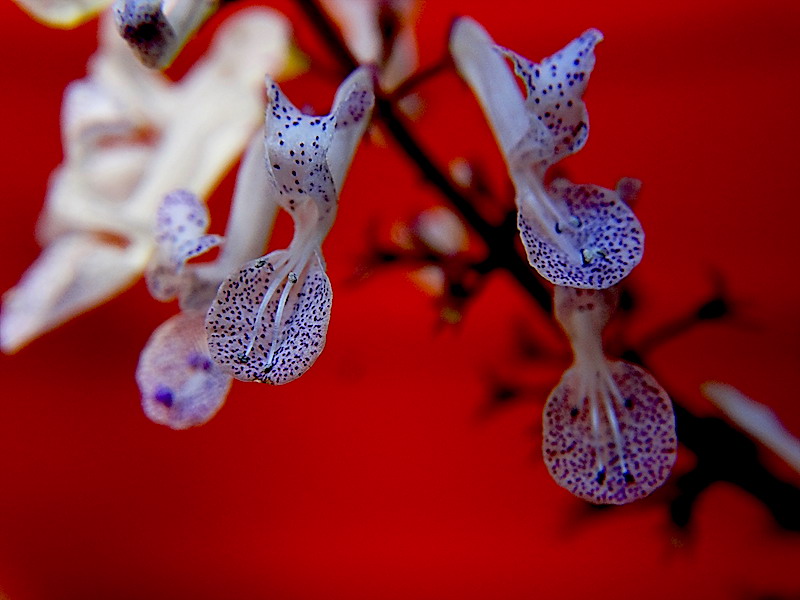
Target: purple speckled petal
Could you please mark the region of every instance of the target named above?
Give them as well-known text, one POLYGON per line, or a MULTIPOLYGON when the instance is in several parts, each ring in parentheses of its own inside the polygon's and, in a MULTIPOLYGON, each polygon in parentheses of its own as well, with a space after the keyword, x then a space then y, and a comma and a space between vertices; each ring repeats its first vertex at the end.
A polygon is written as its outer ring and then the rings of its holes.
POLYGON ((302 375, 313 363, 324 347, 332 301, 332 289, 319 259, 315 254, 304 267, 293 270, 291 253, 287 250, 279 250, 245 265, 222 284, 207 316, 206 325, 211 355, 224 371, 242 381, 260 381, 275 384, 287 383, 302 375), (257 314, 267 292, 270 293, 262 317, 257 314))
POLYGON ((282 207, 291 213, 309 202, 316 202, 320 214, 335 213, 337 196, 326 160, 327 151, 334 133, 335 121, 333 115, 317 116, 305 115, 290 102, 275 82, 268 82, 268 103, 265 127, 265 144, 267 168, 278 192, 277 200, 282 207))
POLYGON ((209 224, 209 216, 206 206, 192 193, 186 190, 177 190, 168 194, 163 200, 158 208, 156 224, 156 241, 159 245, 171 250, 179 248, 185 243, 196 239, 205 234, 209 224))
POLYGON ((576 366, 569 368, 548 399, 544 409, 543 453, 547 468, 557 483, 579 497, 594 503, 607 504, 625 504, 648 495, 665 481, 676 459, 677 443, 674 414, 669 397, 653 377, 637 366, 621 361, 608 363, 593 374, 597 381, 587 381, 576 366), (616 422, 618 437, 607 412, 607 406, 616 422))
POLYGON ((213 362, 209 354, 204 327, 204 313, 200 311, 187 311, 173 316, 155 330, 141 354, 136 373, 136 379, 142 395, 143 412, 153 421, 175 429, 183 429, 204 423, 213 417, 225 401, 232 378, 213 362))
POLYGON ((546 143, 547 154, 540 157, 547 166, 579 150, 585 145, 588 134, 588 115, 582 97, 595 63, 594 46, 602 40, 602 35, 599 31, 592 29, 585 32, 559 52, 537 64, 507 49, 498 47, 499 51, 512 61, 516 73, 522 80, 527 91, 526 106, 530 122, 531 134, 523 143, 529 145, 546 143))
POLYGON ((580 288, 604 289, 614 285, 624 278, 641 260, 644 248, 644 232, 636 216, 615 191, 592 185, 578 185, 562 179, 554 181, 547 193, 540 185, 518 191, 518 227, 530 264, 545 278, 556 285, 580 288), (559 218, 543 213, 540 207, 545 204, 558 207, 562 212, 559 218))
POLYGON ((159 207, 157 214, 156 229, 157 255, 148 266, 145 276, 149 291, 153 297, 161 301, 169 301, 187 292, 191 286, 191 278, 184 272, 183 267, 187 261, 223 243, 222 236, 205 234, 209 224, 208 212, 204 203, 188 190, 177 190, 167 195, 159 207))
POLYGON ((331 114, 323 116, 306 115, 296 108, 276 83, 268 81, 268 103, 265 126, 265 147, 267 158, 267 167, 278 194, 277 200, 284 209, 292 213, 299 209, 304 211, 310 202, 316 205, 322 236, 327 232, 335 216, 340 189, 356 148, 369 121, 374 98, 370 73, 366 68, 355 70, 342 84, 337 92, 331 114))

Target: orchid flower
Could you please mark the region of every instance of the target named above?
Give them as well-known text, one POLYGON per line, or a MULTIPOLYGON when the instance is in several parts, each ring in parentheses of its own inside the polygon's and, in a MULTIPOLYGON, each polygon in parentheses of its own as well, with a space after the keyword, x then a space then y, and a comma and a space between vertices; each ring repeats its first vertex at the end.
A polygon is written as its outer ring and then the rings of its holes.
POLYGON ((285 18, 270 10, 253 8, 236 13, 221 26, 207 55, 179 82, 174 84, 138 63, 115 31, 109 14, 101 22, 99 51, 90 59, 88 77, 70 84, 65 92, 62 126, 65 160, 51 178, 44 211, 39 222, 39 238, 45 249, 18 284, 5 295, 0 323, 0 345, 4 352, 14 352, 38 336, 115 295, 137 280, 154 250, 153 228, 160 199, 173 189, 186 189, 202 197, 207 195, 242 150, 263 119, 263 72, 279 73, 286 58, 288 27, 285 18))
POLYGON ((594 64, 593 47, 603 39, 597 30, 587 31, 559 52, 537 64, 495 44, 485 30, 472 19, 462 18, 455 23, 450 42, 451 52, 459 72, 472 89, 484 111, 503 155, 515 187, 518 212, 518 225, 530 264, 544 277, 556 285, 594 289, 608 288, 623 279, 642 258, 644 234, 638 220, 616 191, 592 185, 579 185, 560 179, 548 187, 543 183, 547 168, 583 147, 588 136, 588 117, 582 97, 594 64), (519 89, 505 58, 510 60, 526 91, 524 96, 519 89))
POLYGON ((18 5, 35 19, 51 27, 68 29, 73 28, 93 18, 105 8, 113 0, 14 0, 18 5))
POLYGON ((113 8, 116 24, 120 35, 128 42, 143 64, 149 67, 162 69, 168 66, 193 34, 218 8, 221 0, 115 0, 113 8))
POLYGON ((342 30, 343 37, 349 49, 361 65, 378 65, 378 79, 381 89, 387 92, 391 92, 414 72, 418 64, 418 53, 415 26, 419 3, 415 0, 322 0, 321 4, 342 30), (385 35, 388 28, 389 35, 385 35))
POLYGON ((547 468, 557 483, 579 497, 599 504, 624 504, 648 495, 666 480, 676 458, 677 442, 673 409, 668 395, 652 376, 639 367, 623 361, 609 361, 603 352, 601 334, 615 307, 616 290, 584 290, 559 286, 554 289, 555 316, 569 337, 575 360, 550 395, 544 409, 543 453, 547 468))
POLYGON ((243 262, 261 254, 275 220, 277 205, 269 201, 266 172, 263 166, 262 134, 256 136, 248 148, 239 171, 225 237, 207 234, 208 213, 204 203, 190 192, 180 189, 166 196, 159 208, 156 229, 158 249, 145 274, 149 290, 156 299, 166 301, 178 298, 182 310, 155 330, 141 354, 136 376, 141 393, 144 412, 153 421, 178 430, 202 424, 213 417, 224 402, 233 379, 211 359, 205 331, 205 315, 223 279, 243 262), (191 259, 220 244, 223 248, 216 260, 209 263, 186 263, 191 259))
POLYGON ((240 380, 282 384, 297 378, 309 368, 323 349, 330 315, 332 292, 321 254, 321 245, 335 219, 340 191, 357 145, 369 121, 374 100, 371 71, 362 66, 352 73, 338 88, 330 115, 306 116, 286 98, 276 83, 267 80, 268 103, 265 126, 266 163, 270 198, 293 216, 295 231, 290 246, 246 263, 222 284, 207 316, 206 326, 212 358, 228 373, 240 380))

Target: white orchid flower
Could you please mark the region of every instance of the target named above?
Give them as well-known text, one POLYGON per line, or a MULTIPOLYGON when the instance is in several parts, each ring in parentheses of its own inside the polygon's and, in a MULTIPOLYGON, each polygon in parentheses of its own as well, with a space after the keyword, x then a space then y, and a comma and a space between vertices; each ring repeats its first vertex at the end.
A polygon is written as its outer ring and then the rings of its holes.
POLYGON ((560 179, 548 187, 543 183, 547 168, 583 147, 588 136, 588 117, 582 97, 594 64, 593 48, 603 37, 597 30, 588 30, 559 52, 537 64, 495 44, 485 30, 473 20, 461 17, 454 26, 449 46, 458 71, 472 89, 484 111, 503 155, 515 187, 518 212, 518 225, 530 264, 544 277, 554 284, 579 288, 603 289, 619 283, 642 258, 644 236, 641 226, 618 192, 592 185, 578 185, 560 179), (523 96, 505 58, 510 60, 526 91, 523 96))
POLYGON ((419 6, 417 0, 321 0, 321 4, 341 29, 343 37, 354 57, 363 65, 376 65, 379 69, 378 79, 381 89, 387 92, 391 92, 414 72, 418 65, 418 46, 416 37, 415 24, 419 6), (389 36, 385 35, 389 28, 389 36))
POLYGON ((280 73, 286 58, 289 32, 286 20, 276 12, 257 8, 237 12, 223 24, 206 56, 179 82, 174 84, 138 63, 115 31, 109 17, 101 23, 100 50, 90 59, 88 77, 71 84, 66 90, 62 118, 65 160, 52 177, 38 233, 45 250, 13 289, 5 295, 0 322, 0 345, 4 352, 14 352, 44 332, 101 303, 131 285, 140 276, 155 247, 153 228, 160 199, 174 189, 186 189, 204 198, 239 155, 263 119, 263 73, 280 73))
POLYGON ((259 256, 262 252, 275 220, 277 205, 269 201, 267 173, 264 168, 263 133, 259 133, 250 145, 239 171, 225 237, 207 234, 208 213, 204 203, 188 191, 178 190, 168 195, 159 207, 156 231, 158 249, 146 272, 147 287, 156 299, 167 301, 179 297, 181 311, 156 329, 142 351, 136 374, 145 414, 154 422, 178 429, 201 425, 213 417, 225 401, 233 378, 212 360, 206 338, 205 316, 222 280, 243 262, 259 256), (209 263, 186 263, 218 244, 223 246, 216 260, 209 263))
POLYGON ((568 336, 573 349, 574 361, 545 403, 543 423, 543 453, 547 468, 557 483, 579 497, 594 503, 607 504, 625 504, 646 496, 665 481, 676 459, 677 441, 673 408, 668 395, 652 376, 639 367, 623 361, 611 361, 605 357, 600 334, 615 308, 616 290, 584 290, 559 286, 555 288, 554 304, 556 317, 568 336))
POLYGON ((34 19, 51 27, 68 29, 73 28, 95 17, 113 1, 111 0, 13 0, 34 19))
POLYGON ((335 219, 340 192, 354 153, 369 121, 374 100, 371 71, 363 66, 352 73, 338 88, 330 115, 306 116, 286 98, 276 83, 267 80, 268 102, 265 127, 266 166, 269 180, 269 201, 277 203, 293 217, 295 229, 290 247, 246 263, 222 284, 208 314, 206 325, 212 358, 227 372, 237 379, 282 384, 296 379, 308 369, 323 349, 330 315, 332 292, 321 254, 321 246, 335 219))
POLYGON ((115 0, 113 8, 115 22, 120 35, 128 42, 143 64, 149 67, 162 69, 168 66, 190 38, 197 30, 219 7, 220 0, 115 0))

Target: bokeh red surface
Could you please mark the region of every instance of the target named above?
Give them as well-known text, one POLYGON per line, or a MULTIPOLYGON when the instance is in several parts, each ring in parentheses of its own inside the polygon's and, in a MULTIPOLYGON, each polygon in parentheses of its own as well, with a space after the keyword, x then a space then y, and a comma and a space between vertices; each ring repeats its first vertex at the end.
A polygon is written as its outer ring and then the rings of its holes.
MULTIPOLYGON (((225 408, 206 426, 179 433, 153 424, 142 415, 133 374, 139 353, 153 329, 177 309, 151 300, 143 283, 0 361, 0 590, 13 600, 182 598, 299 599, 746 598, 800 598, 800 536, 779 529, 761 503, 731 485, 716 484, 701 497, 688 530, 674 529, 666 507, 670 486, 637 505, 594 512, 552 482, 540 458, 540 407, 570 358, 561 335, 514 283, 502 273, 492 277, 456 327, 440 327, 434 302, 399 268, 386 268, 359 282, 353 276, 370 243, 366 230, 413 217, 420 209, 441 201, 396 148, 369 143, 360 148, 341 200, 339 218, 324 248, 336 297, 326 350, 307 375, 278 388, 235 383, 225 408), (522 401, 488 411, 491 377, 510 374, 532 385, 522 401), (519 336, 536 339, 548 354, 536 360, 519 356, 519 336)), ((716 414, 698 388, 707 379, 726 381, 773 408, 791 431, 800 435, 797 383, 800 359, 796 250, 800 72, 800 10, 791 2, 680 1, 650 4, 632 1, 547 3, 436 0, 425 5, 419 24, 422 64, 435 63, 445 50, 449 21, 458 14, 472 14, 501 43, 537 60, 592 26, 606 34, 586 98, 592 122, 589 144, 563 164, 573 179, 612 187, 622 175, 643 179, 644 190, 636 208, 648 236, 645 258, 632 277, 641 302, 625 333, 632 343, 697 306, 713 293, 715 273, 721 276, 737 309, 737 318, 699 326, 657 348, 649 362, 658 379, 696 414, 716 414)), ((95 48, 95 22, 69 32, 46 29, 7 1, 0 5, 2 103, 0 177, 4 181, 0 289, 11 288, 39 251, 32 234, 51 170, 60 162, 59 110, 63 86, 85 73, 85 61, 95 48)), ((496 190, 507 191, 499 155, 466 87, 448 70, 419 89, 427 111, 412 127, 442 164, 456 155, 480 160, 496 190)), ((290 16, 316 71, 284 85, 295 102, 327 111, 335 80, 323 72, 332 64, 295 6, 286 0, 273 3, 290 16)), ((761 457, 773 472, 796 484, 800 478, 764 449, 761 457)), ((233 184, 228 177, 212 200, 214 215, 222 215, 233 184)), ((676 473, 692 467, 692 454, 683 449, 676 473)), ((195 54, 211 33, 206 31, 186 52, 195 54)), ((287 222, 276 243, 288 239, 287 222)))

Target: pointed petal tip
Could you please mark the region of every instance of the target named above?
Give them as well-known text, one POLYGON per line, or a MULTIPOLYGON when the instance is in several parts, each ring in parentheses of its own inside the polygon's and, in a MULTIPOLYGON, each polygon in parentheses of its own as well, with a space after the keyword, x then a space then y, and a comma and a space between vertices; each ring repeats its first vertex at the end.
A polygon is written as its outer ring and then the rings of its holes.
POLYGON ((126 40, 141 62, 149 68, 162 68, 171 60, 174 48, 177 42, 177 35, 163 11, 159 0, 136 1, 132 0, 117 0, 113 6, 114 18, 120 36, 126 40))
POLYGON ((44 332, 44 330, 36 327, 34 323, 29 319, 25 319, 24 314, 15 313, 7 307, 7 303, 4 299, 3 307, 0 313, 0 352, 7 355, 11 355, 16 353, 33 340, 44 332))
POLYGON ((459 16, 453 20, 450 30, 450 44, 452 49, 454 44, 459 45, 468 41, 482 39, 487 40, 491 39, 483 26, 478 23, 475 19, 469 16, 459 16))

